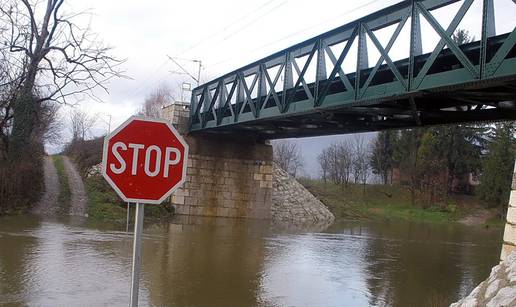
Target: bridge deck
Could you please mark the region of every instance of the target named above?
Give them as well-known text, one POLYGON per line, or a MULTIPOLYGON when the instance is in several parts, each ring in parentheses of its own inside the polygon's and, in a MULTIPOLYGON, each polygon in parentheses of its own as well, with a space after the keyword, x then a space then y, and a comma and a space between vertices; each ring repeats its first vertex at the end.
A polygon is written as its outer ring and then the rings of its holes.
POLYGON ((432 10, 458 1, 426 0, 422 1, 406 1, 304 42, 237 70, 194 89, 192 94, 190 126, 190 133, 243 134, 266 139, 335 134, 448 123, 516 119, 516 32, 490 37, 489 6, 490 0, 484 1, 486 16, 482 22, 483 36, 479 41, 458 45, 449 38, 474 0, 462 0, 461 8, 446 30, 433 21, 432 10), (440 41, 432 53, 421 54, 417 42, 420 38, 419 15, 424 16, 441 36, 440 41), (406 23, 410 23, 412 40, 409 58, 392 62, 389 52, 399 33, 406 23), (358 46, 356 72, 344 74, 342 64, 355 41, 358 46), (366 35, 374 42, 381 56, 376 65, 367 65, 367 49, 364 42, 366 35), (397 27, 387 45, 380 45, 374 31, 393 25, 397 27), (331 48, 337 45, 343 46, 339 55, 331 48), (311 81, 308 75, 310 70, 315 73, 311 81), (327 64, 331 63, 331 72, 326 72, 327 64), (306 63, 298 65, 303 57, 306 63))

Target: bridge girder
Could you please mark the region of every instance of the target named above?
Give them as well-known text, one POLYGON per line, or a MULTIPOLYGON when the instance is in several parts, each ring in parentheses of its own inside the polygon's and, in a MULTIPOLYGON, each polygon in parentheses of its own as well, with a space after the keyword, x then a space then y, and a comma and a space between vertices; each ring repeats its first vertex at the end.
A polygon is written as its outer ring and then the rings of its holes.
POLYGON ((483 121, 516 120, 516 27, 509 33, 495 36, 495 18, 493 0, 482 0, 482 34, 480 40, 459 45, 450 38, 475 0, 411 0, 402 2, 281 51, 193 89, 191 104, 190 133, 219 134, 248 134, 252 137, 269 139, 360 132, 428 125, 483 121), (404 27, 410 27, 409 57, 398 61, 391 60, 390 52, 404 27), (420 19, 425 19, 439 36, 439 41, 431 53, 422 54, 420 19), (458 2, 461 6, 447 27, 443 28, 431 12, 458 2), (343 65, 355 43, 357 47, 356 69, 351 72, 344 72, 343 65), (375 63, 368 64, 366 36, 381 55, 375 63), (385 45, 380 44, 377 31, 393 26, 393 34, 385 45), (315 72, 311 79, 309 71, 315 72), (342 47, 338 52, 336 46, 342 47))

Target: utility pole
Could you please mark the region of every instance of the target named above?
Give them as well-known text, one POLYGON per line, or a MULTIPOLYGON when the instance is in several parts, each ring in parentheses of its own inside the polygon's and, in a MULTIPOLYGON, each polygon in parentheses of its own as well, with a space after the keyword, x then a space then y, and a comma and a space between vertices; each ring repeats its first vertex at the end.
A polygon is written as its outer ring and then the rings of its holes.
POLYGON ((100 120, 106 124, 108 125, 108 129, 107 133, 108 135, 111 131, 111 125, 112 119, 112 115, 108 113, 102 113, 102 115, 107 117, 110 119, 106 121, 105 119, 101 117, 100 120))
POLYGON ((170 57, 172 56, 167 55, 168 58, 182 70, 182 71, 196 82, 197 88, 200 84, 200 77, 202 65, 202 61, 201 60, 193 59, 183 59, 175 57, 170 57), (191 62, 196 63, 198 64, 198 68, 197 77, 195 77, 182 66, 177 60, 182 60, 191 62))

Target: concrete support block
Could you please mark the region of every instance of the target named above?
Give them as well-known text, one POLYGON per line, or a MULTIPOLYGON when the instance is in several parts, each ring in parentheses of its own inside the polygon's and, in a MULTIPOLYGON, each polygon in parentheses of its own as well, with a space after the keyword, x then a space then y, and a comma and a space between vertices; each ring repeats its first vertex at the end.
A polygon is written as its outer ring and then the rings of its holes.
POLYGON ((507 222, 511 224, 516 225, 516 207, 509 207, 507 213, 507 222))
POLYGON ((269 218, 272 199, 272 147, 266 142, 261 143, 236 135, 230 137, 213 135, 209 136, 187 134, 189 113, 187 104, 173 104, 163 109, 163 117, 169 119, 184 137, 189 145, 189 160, 187 166, 187 178, 183 188, 176 190, 170 201, 175 204, 177 214, 183 214, 213 216, 269 218))
POLYGON ((514 207, 516 207, 516 190, 512 190, 510 195, 509 206, 514 207))
POLYGON ((272 166, 270 165, 263 165, 259 167, 260 173, 267 174, 272 174, 272 166))
POLYGON ((189 213, 189 208, 188 206, 180 205, 175 205, 175 213, 181 215, 188 215, 189 213))
POLYGON ((230 212, 230 208, 219 207, 218 209, 217 207, 217 213, 216 215, 220 217, 225 217, 229 216, 230 212))
POLYGON ((500 257, 501 261, 502 261, 506 260, 509 255, 514 251, 516 251, 516 246, 507 244, 503 244, 501 252, 501 256, 500 257))
POLYGON ((172 203, 175 204, 181 204, 181 205, 185 204, 185 197, 183 196, 173 195, 172 198, 172 203))
POLYGON ((503 241, 512 245, 516 245, 516 225, 506 223, 504 233, 503 241))

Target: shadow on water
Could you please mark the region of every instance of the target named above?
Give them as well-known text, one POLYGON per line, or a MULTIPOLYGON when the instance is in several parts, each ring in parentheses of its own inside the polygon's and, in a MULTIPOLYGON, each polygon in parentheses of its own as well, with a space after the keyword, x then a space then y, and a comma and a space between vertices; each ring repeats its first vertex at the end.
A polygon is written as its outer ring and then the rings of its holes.
MULTIPOLYGON (((405 222, 368 222, 346 221, 332 225, 290 226, 270 225, 268 221, 191 217, 180 216, 166 222, 145 221, 142 255, 143 259, 140 292, 141 305, 160 306, 366 306, 370 305, 407 306, 420 306, 432 299, 448 303, 465 294, 488 275, 490 269, 498 260, 501 236, 501 229, 488 230, 451 224, 417 224, 405 222)), ((125 225, 95 222, 75 217, 51 218, 14 216, 0 218, 0 305, 77 306, 126 306, 128 301, 132 250, 132 233, 125 233, 125 225)))

